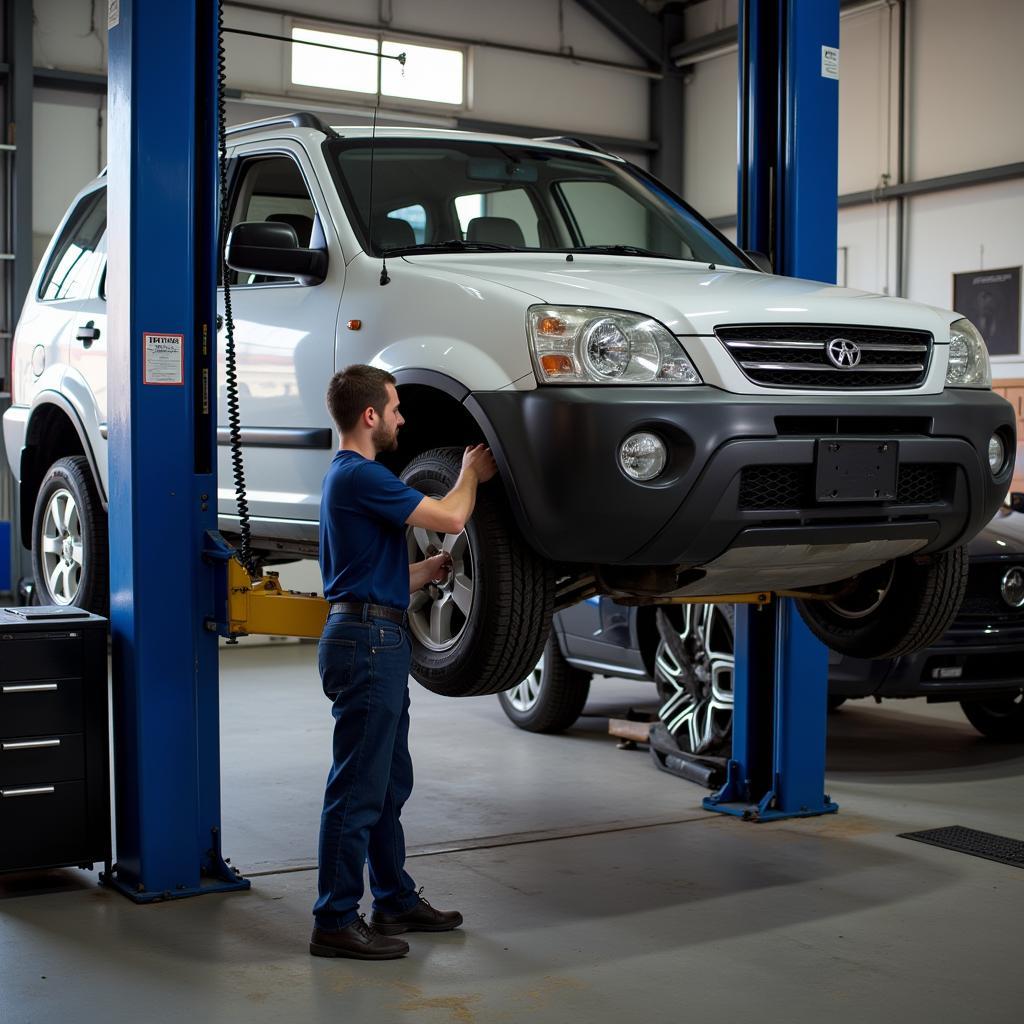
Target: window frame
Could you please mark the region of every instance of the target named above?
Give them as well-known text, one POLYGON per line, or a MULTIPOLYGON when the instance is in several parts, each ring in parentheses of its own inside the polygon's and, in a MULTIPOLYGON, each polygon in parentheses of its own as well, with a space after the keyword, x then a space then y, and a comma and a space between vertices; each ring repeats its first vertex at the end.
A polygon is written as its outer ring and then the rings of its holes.
POLYGON ((471 76, 472 48, 467 45, 447 42, 443 45, 435 45, 436 41, 383 30, 372 31, 360 26, 351 27, 342 22, 319 22, 300 17, 285 18, 287 36, 290 42, 285 62, 283 86, 285 93, 310 97, 335 97, 364 105, 369 104, 395 109, 407 108, 416 110, 443 111, 453 113, 472 109, 471 76), (356 37, 377 42, 377 92, 362 92, 294 83, 293 78, 293 46, 297 41, 292 38, 294 28, 356 37), (402 44, 458 52, 463 55, 462 78, 462 101, 456 104, 381 93, 381 65, 380 48, 384 42, 402 44))
POLYGON ((93 273, 83 295, 48 298, 43 295, 44 288, 55 272, 58 250, 67 230, 84 204, 91 201, 98 194, 103 193, 103 203, 107 202, 107 181, 100 181, 96 186, 80 193, 71 205, 55 232, 38 280, 33 297, 35 301, 42 303, 76 302, 99 297, 99 276, 105 273, 107 260, 105 251, 101 253, 101 249, 104 245, 108 226, 108 217, 104 216, 103 229, 100 234, 93 252, 97 258, 93 273))

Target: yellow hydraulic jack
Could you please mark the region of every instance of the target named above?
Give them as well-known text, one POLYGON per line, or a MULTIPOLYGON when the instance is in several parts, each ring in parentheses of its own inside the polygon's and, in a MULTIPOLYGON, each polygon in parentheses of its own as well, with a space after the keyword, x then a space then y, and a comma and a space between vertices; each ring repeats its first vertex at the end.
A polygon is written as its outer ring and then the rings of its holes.
POLYGON ((247 635, 271 635, 319 639, 328 614, 328 601, 320 595, 285 590, 281 587, 277 573, 271 571, 254 579, 235 555, 234 551, 218 533, 210 533, 205 554, 210 560, 223 563, 224 572, 219 574, 215 592, 216 618, 207 621, 207 628, 231 640, 247 635))

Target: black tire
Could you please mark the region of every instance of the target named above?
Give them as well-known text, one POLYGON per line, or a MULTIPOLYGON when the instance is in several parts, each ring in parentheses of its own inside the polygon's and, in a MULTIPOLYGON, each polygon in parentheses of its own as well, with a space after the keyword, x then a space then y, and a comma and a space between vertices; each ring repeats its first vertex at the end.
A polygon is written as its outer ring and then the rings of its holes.
POLYGON ((961 707, 968 721, 985 737, 1002 742, 1019 743, 1024 742, 1024 690, 1015 694, 1000 698, 976 701, 961 701, 961 707))
POLYGON ((562 654, 558 640, 552 630, 546 645, 542 658, 534 669, 516 686, 498 694, 498 699, 504 713, 517 728, 536 733, 560 733, 571 727, 582 712, 589 694, 591 675, 569 664, 562 654))
POLYGON ((847 698, 843 696, 832 695, 830 694, 827 699, 828 712, 835 712, 846 702, 847 698))
MULTIPOLYGON (((430 640, 426 607, 442 603, 434 597, 436 591, 413 596, 410 606, 410 624, 413 637, 412 674, 426 688, 441 695, 458 697, 494 694, 514 686, 530 672, 539 661, 550 631, 554 600, 554 577, 546 562, 528 547, 513 521, 498 481, 481 486, 472 518, 455 542, 464 545, 465 558, 458 560, 451 579, 471 582, 468 615, 456 607, 449 611, 451 627, 437 632, 437 642, 430 640)), ((444 448, 426 452, 413 459, 402 473, 404 482, 430 496, 443 497, 455 485, 461 468, 462 449, 444 448)), ((424 557, 415 530, 409 529, 410 559, 424 557)))
POLYGON ((870 659, 892 658, 926 649, 935 643, 951 626, 960 607, 967 586, 968 560, 966 547, 958 547, 941 553, 923 557, 907 556, 854 577, 834 601, 797 600, 800 613, 811 631, 831 649, 848 656, 870 659))
POLYGON ((37 604, 73 605, 104 616, 109 614, 109 572, 107 519, 87 459, 83 456, 67 456, 56 461, 45 474, 36 498, 32 527, 32 567, 35 586, 34 597, 37 604), (67 512, 73 503, 74 512, 68 517, 67 512))
POLYGON ((660 639, 655 653, 654 676, 660 698, 659 719, 682 752, 706 755, 728 754, 731 749, 734 701, 735 637, 735 607, 728 604, 690 604, 682 606, 682 623, 677 619, 670 620, 663 609, 658 609, 656 617, 660 639))

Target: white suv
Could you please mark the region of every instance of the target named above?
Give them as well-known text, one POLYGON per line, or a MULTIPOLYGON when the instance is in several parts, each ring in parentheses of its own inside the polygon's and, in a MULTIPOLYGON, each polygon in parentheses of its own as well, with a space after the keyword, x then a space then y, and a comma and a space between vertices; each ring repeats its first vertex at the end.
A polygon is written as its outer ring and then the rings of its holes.
MULTIPOLYGON (((926 646, 945 631, 961 600, 967 568, 962 546, 993 516, 1010 483, 1015 442, 1013 409, 991 391, 987 352, 976 328, 950 311, 766 273, 647 172, 578 140, 531 140, 429 129, 330 129, 307 113, 230 130, 230 262, 242 424, 254 545, 265 565, 315 554, 321 480, 336 442, 323 400, 329 375, 350 362, 372 362, 396 374, 406 422, 391 466, 424 493, 443 493, 453 482, 462 445, 485 440, 498 458, 501 480, 483 489, 477 515, 458 538, 410 531, 410 554, 448 548, 457 567, 450 584, 413 595, 410 610, 415 641, 414 674, 431 689, 455 695, 494 692, 518 683, 537 663, 554 610, 598 592, 637 602, 764 591, 795 593, 810 627, 836 650, 884 657, 926 646)), ((23 542, 32 548, 38 598, 104 610, 106 602, 107 397, 104 176, 78 195, 42 262, 15 336, 12 407, 3 418, 8 457, 21 483, 23 542)), ((221 450, 219 506, 224 533, 239 532, 227 448, 221 450)))

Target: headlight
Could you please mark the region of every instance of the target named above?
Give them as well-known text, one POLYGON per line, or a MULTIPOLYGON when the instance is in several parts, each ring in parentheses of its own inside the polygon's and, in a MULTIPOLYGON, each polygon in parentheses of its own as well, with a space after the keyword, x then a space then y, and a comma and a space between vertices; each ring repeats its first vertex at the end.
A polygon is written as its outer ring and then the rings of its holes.
POLYGON ((528 335, 538 378, 541 383, 683 384, 691 385, 703 382, 679 342, 658 321, 636 314, 596 308, 534 306, 528 310, 528 335))
POLYGON ((952 386, 990 388, 992 383, 988 352, 982 336, 968 319, 961 319, 951 324, 950 331, 949 360, 946 377, 946 384, 952 386))

